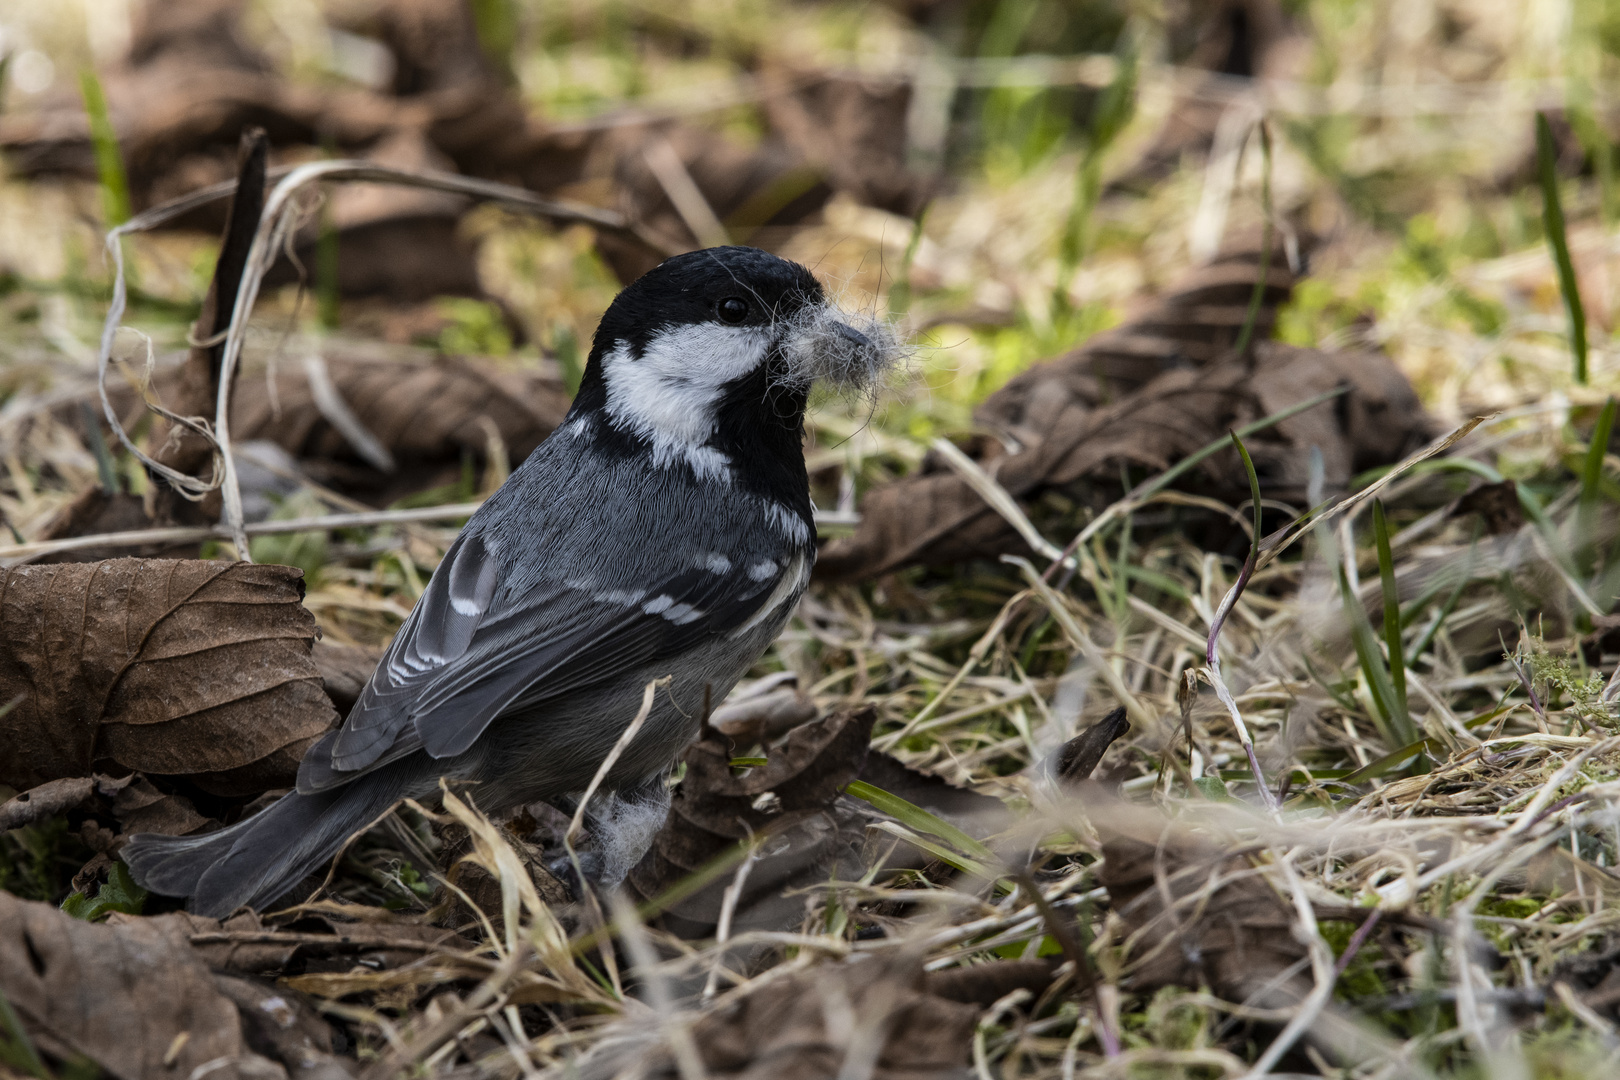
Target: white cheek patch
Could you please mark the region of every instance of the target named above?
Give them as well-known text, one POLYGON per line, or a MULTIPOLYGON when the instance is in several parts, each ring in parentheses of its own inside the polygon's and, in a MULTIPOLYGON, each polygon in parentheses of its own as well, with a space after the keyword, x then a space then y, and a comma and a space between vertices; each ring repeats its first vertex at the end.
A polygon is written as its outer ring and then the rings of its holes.
POLYGON ((661 467, 683 460, 703 479, 730 480, 729 458, 705 444, 714 434, 714 410, 724 386, 758 367, 768 355, 773 340, 768 329, 750 327, 728 327, 714 322, 676 327, 651 339, 638 358, 623 343, 604 357, 603 375, 607 384, 607 412, 615 426, 641 436, 651 442, 655 464, 661 467))

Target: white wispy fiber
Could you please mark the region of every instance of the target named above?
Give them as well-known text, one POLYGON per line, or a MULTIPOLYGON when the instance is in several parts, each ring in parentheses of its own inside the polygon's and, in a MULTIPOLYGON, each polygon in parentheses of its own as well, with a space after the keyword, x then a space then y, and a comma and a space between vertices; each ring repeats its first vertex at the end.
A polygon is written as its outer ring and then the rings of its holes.
POLYGON ((835 303, 807 304, 782 327, 782 353, 787 365, 786 378, 805 387, 820 380, 845 389, 874 390, 883 377, 905 359, 909 351, 889 322, 870 315, 842 310, 835 303))

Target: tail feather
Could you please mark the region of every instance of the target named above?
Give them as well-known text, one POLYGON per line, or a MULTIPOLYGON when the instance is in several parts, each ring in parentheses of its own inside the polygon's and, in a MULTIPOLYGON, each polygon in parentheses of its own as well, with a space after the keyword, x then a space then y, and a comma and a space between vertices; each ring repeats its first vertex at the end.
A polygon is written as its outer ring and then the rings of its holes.
POLYGON ((406 790, 404 769, 384 769, 357 779, 343 788, 311 794, 290 793, 260 813, 226 829, 197 837, 172 837, 148 834, 134 836, 121 854, 137 883, 154 893, 188 897, 188 910, 219 919, 240 907, 266 908, 335 855, 348 838, 385 812, 399 798, 416 792, 406 790))

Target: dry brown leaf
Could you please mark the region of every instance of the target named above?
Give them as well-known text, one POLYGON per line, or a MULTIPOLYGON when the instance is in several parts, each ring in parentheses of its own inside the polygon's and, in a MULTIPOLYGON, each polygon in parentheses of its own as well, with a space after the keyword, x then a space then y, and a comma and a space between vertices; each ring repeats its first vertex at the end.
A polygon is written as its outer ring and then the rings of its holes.
MULTIPOLYGON (((284 80, 238 31, 241 5, 230 0, 204 0, 183 5, 143 5, 127 60, 105 74, 107 96, 137 205, 146 206, 234 176, 232 149, 241 130, 252 122, 269 130, 275 163, 292 163, 317 146, 412 165, 448 165, 466 174, 519 183, 537 192, 620 198, 626 209, 669 238, 689 233, 643 156, 650 139, 669 138, 713 212, 738 230, 797 223, 821 207, 832 190, 822 180, 826 168, 811 166, 790 138, 751 148, 711 131, 682 124, 615 124, 551 130, 488 65, 466 5, 455 0, 353 5, 344 21, 386 41, 397 60, 393 85, 375 90, 301 85, 284 80)), ((373 187, 366 196, 342 195, 339 200, 340 286, 347 295, 481 293, 469 247, 453 228, 460 204, 454 197, 373 187)), ((0 147, 20 175, 97 175, 87 119, 76 99, 65 95, 27 114, 0 116, 0 147)), ((857 87, 850 92, 820 93, 796 128, 805 143, 818 116, 836 112, 840 132, 860 130, 867 145, 881 143, 870 119, 859 129, 861 108, 885 101, 884 117, 895 113, 892 100, 857 87)), ((632 238, 601 234, 601 251, 627 282, 664 257, 632 238)), ((867 151, 857 187, 891 202, 867 151)), ((174 224, 216 230, 223 220, 216 206, 174 224)))
POLYGON ((164 835, 188 835, 211 826, 218 826, 218 822, 199 813, 189 798, 161 791, 143 776, 134 775, 116 791, 112 799, 112 814, 124 836, 140 833, 154 833, 164 835))
POLYGON ((913 92, 910 83, 900 79, 855 74, 786 69, 767 69, 763 77, 766 89, 762 105, 767 120, 776 132, 809 163, 823 172, 829 184, 861 202, 908 217, 916 216, 933 191, 931 183, 907 168, 907 118, 913 92))
MULTIPOLYGON (((453 824, 442 828, 444 845, 438 854, 440 866, 445 869, 445 879, 454 889, 441 889, 434 902, 449 900, 455 905, 455 922, 476 935, 481 935, 485 919, 497 937, 505 936, 505 925, 501 880, 471 856, 476 848, 473 835, 462 825, 453 824)), ((533 819, 521 814, 516 828, 511 824, 497 826, 531 880, 540 899, 548 905, 561 909, 576 899, 568 887, 549 870, 546 849, 521 835, 533 819)), ((561 828, 566 833, 567 822, 561 828)))
MULTIPOLYGON (((387 184, 357 183, 336 186, 330 195, 325 216, 307 221, 294 240, 298 264, 282 258, 264 278, 266 289, 304 281, 319 258, 316 248, 321 229, 329 226, 335 233, 337 249, 336 287, 342 297, 380 296, 396 304, 418 303, 440 295, 486 296, 478 274, 476 244, 458 228, 461 217, 472 202, 467 196, 387 184)), ((425 132, 418 126, 403 126, 392 131, 356 157, 373 164, 409 170, 455 172, 454 162, 430 143, 425 132)))
MULTIPOLYGON (((257 912, 245 910, 222 922, 187 912, 177 912, 162 917, 180 924, 195 954, 213 971, 233 974, 279 974, 288 968, 303 945, 298 935, 284 935, 263 924, 257 912)), ((110 926, 144 918, 115 912, 107 918, 110 926)))
MULTIPOLYGON (((271 441, 296 458, 304 471, 329 486, 371 498, 385 485, 421 490, 422 469, 458 468, 465 452, 485 460, 494 434, 515 467, 561 422, 571 402, 561 380, 548 372, 507 367, 483 358, 353 354, 332 349, 323 359, 332 384, 350 410, 401 468, 391 479, 366 463, 319 408, 303 363, 282 361, 270 381, 261 371, 244 374, 233 391, 232 432, 238 442, 271 441)), ((152 527, 136 497, 102 495, 99 488, 79 500, 47 529, 49 537, 152 527)), ((109 388, 111 401, 127 426, 136 423, 145 409, 131 388, 126 385, 109 388)), ((166 369, 153 380, 157 397, 168 406, 182 376, 178 369, 166 369)), ((81 552, 64 554, 66 561, 85 561, 81 552)))
MULTIPOLYGON (((247 910, 222 922, 184 912, 163 917, 184 921, 189 942, 214 970, 239 975, 301 975, 313 971, 346 971, 360 961, 373 971, 399 967, 436 951, 451 954, 473 951, 475 944, 446 929, 413 922, 401 916, 361 921, 340 917, 332 911, 315 911, 305 908, 280 917, 280 922, 294 922, 296 931, 265 923, 256 913, 247 910)), ((377 909, 355 909, 370 916, 385 914, 377 909)), ((113 921, 138 917, 113 915, 113 921)))
MULTIPOLYGON (((133 197, 138 205, 182 193, 163 186, 177 178, 209 183, 235 175, 235 150, 239 134, 253 122, 268 128, 274 143, 318 145, 324 134, 341 148, 368 146, 398 123, 398 106, 385 97, 358 88, 302 87, 285 81, 238 30, 243 6, 238 0, 194 0, 183 4, 143 4, 136 9, 129 52, 123 62, 102 72, 110 117, 119 136, 133 197)), ((94 152, 87 120, 74 93, 66 92, 44 102, 36 111, 8 115, 0 126, 0 141, 17 171, 27 175, 62 173, 95 176, 94 152)), ((216 232, 223 220, 220 206, 202 227, 216 232)))
POLYGON ((332 1028, 311 1005, 287 989, 255 980, 216 974, 213 979, 219 992, 236 1006, 246 1045, 250 1050, 283 1065, 290 1080, 345 1080, 353 1074, 354 1062, 335 1055, 332 1028))
POLYGON ((1162 127, 1139 160, 1112 182, 1128 188, 1160 180, 1181 167, 1188 156, 1209 154, 1221 117, 1233 105, 1228 89, 1231 78, 1297 78, 1299 60, 1311 54, 1311 42, 1300 30, 1299 22, 1279 0, 1219 0, 1179 6, 1178 15, 1165 20, 1170 61, 1183 73, 1208 72, 1204 77, 1178 80, 1175 98, 1162 127))
POLYGON ((1486 534, 1494 536, 1515 532, 1526 523, 1515 480, 1509 479, 1494 483, 1482 482, 1458 500, 1452 509, 1450 516, 1459 517, 1471 514, 1478 514, 1486 534))
MULTIPOLYGON (((917 959, 903 956, 891 959, 865 958, 769 978, 710 1009, 691 1026, 691 1039, 708 1075, 746 1080, 828 1080, 846 1074, 851 1061, 872 1060, 871 1068, 857 1073, 878 1080, 927 1080, 964 1075, 979 1011, 978 1005, 949 1000, 931 992, 917 959)), ((671 1078, 681 1075, 666 1050, 661 1047, 641 1054, 639 1076, 671 1078)), ((581 1063, 579 1075, 586 1080, 616 1075, 628 1062, 610 1052, 581 1063)))
POLYGON ((1090 778, 1110 745, 1131 730, 1124 707, 1116 707, 1096 723, 1066 742, 1056 756, 1054 772, 1059 781, 1069 784, 1077 784, 1090 778))
POLYGON ((742 691, 734 691, 723 704, 715 708, 710 717, 710 724, 730 739, 736 749, 745 750, 758 744, 771 744, 799 725, 815 720, 821 714, 812 697, 799 686, 797 678, 788 673, 768 677, 742 691))
MULTIPOLYGON (((1342 490, 1354 474, 1398 459, 1430 435, 1430 422, 1405 378, 1382 353, 1321 351, 1262 341, 1242 357, 1232 352, 1258 272, 1257 258, 1234 256, 1195 273, 1185 286, 1130 321, 1060 358, 1035 366, 986 400, 975 416, 1003 439, 980 439, 981 465, 1014 497, 1026 503, 1055 490, 1097 510, 1120 496, 1121 467, 1146 475, 1159 472, 1235 428, 1344 385, 1348 392, 1247 438, 1264 491, 1270 498, 1303 499, 1313 446, 1321 451, 1328 491, 1342 490)), ((1018 535, 961 477, 931 457, 919 474, 868 492, 855 535, 828 543, 815 568, 823 581, 871 577, 911 564, 941 564, 1026 549, 1018 535)), ((1214 455, 1182 480, 1202 493, 1237 501, 1247 496, 1247 481, 1235 451, 1214 455)), ((1289 293, 1286 270, 1271 270, 1261 327, 1289 293)))
MULTIPOLYGON (((1135 946, 1127 960, 1125 988, 1146 994, 1163 986, 1208 987, 1227 1001, 1247 1002, 1263 987, 1297 1001, 1306 988, 1302 980, 1284 980, 1279 977, 1308 954, 1293 932, 1296 915, 1249 860, 1209 842, 1168 830, 1158 836, 1133 835, 1112 829, 1104 831, 1103 861, 1098 880, 1108 891, 1112 909, 1123 923, 1124 936, 1134 936, 1135 946)), ((1094 822, 1109 818, 1092 814, 1094 822)))
POLYGON ((219 990, 209 970, 193 952, 179 924, 165 919, 132 919, 116 925, 99 925, 77 920, 47 904, 25 901, 0 891, 0 990, 20 1017, 25 1031, 41 1050, 59 1060, 82 1054, 119 1080, 141 1080, 156 1076, 185 1077, 213 1062, 209 1077, 274 1076, 272 1063, 248 1050, 235 1004, 219 990))
MULTIPOLYGON (((325 360, 333 384, 357 419, 402 464, 459 460, 463 450, 482 456, 489 444, 491 426, 499 436, 515 466, 562 420, 569 406, 569 396, 558 378, 535 371, 503 369, 488 361, 444 356, 426 364, 335 354, 325 360)), ((245 377, 239 385, 233 407, 233 434, 239 439, 273 440, 297 458, 359 461, 354 452, 318 408, 302 365, 282 364, 275 378, 278 412, 263 378, 245 377)))
MULTIPOLYGON (((142 497, 121 492, 109 493, 99 485, 86 489, 49 519, 36 537, 39 541, 154 528, 155 522, 148 514, 142 497)), ((33 561, 37 564, 97 562, 106 559, 136 556, 148 558, 188 558, 197 555, 199 545, 157 543, 133 548, 127 545, 112 545, 84 548, 44 555, 33 561)), ((115 393, 110 396, 116 405, 121 401, 134 401, 133 395, 121 395, 115 393)))
POLYGON ((1007 995, 1023 988, 1037 999, 1053 983, 1059 963, 1056 957, 1049 960, 1012 960, 994 961, 927 972, 924 985, 929 994, 949 1000, 988 1008, 1007 995))
MULTIPOLYGON (((1076 407, 1094 409, 1121 400, 1167 372, 1205 366, 1231 352, 1241 336, 1259 276, 1260 254, 1255 250, 1234 250, 1208 265, 1188 272, 1169 292, 1144 302, 1122 325, 1096 335, 1077 348, 1020 373, 978 407, 976 418, 1018 441, 1044 438, 1060 411, 1076 407)), ((1288 302, 1297 278, 1278 257, 1268 269, 1253 332, 1254 341, 1264 341, 1273 331, 1278 309, 1288 302)))
MULTIPOLYGON (((804 900, 780 895, 796 877, 836 859, 845 842, 832 807, 844 787, 859 774, 867 753, 875 711, 868 708, 837 714, 793 729, 784 745, 770 753, 768 763, 739 776, 732 775, 730 738, 708 726, 685 754, 686 774, 676 791, 668 817, 649 850, 627 879, 627 887, 643 901, 651 900, 748 840, 767 833, 779 839, 782 850, 759 861, 752 870, 739 903, 739 926, 796 921, 804 900)), ((675 904, 661 917, 665 928, 689 939, 711 936, 718 919, 722 893, 730 881, 729 875, 675 904)))
POLYGON ((0 760, 0 782, 24 789, 59 778, 110 770, 181 776, 216 794, 249 794, 292 783, 302 751, 337 719, 309 652, 317 630, 313 617, 302 605, 302 572, 290 567, 217 562, 119 559, 98 563, 15 567, 0 577, 0 700, 22 699, 0 721, 0 738, 9 750, 0 760))
MULTIPOLYGON (((707 129, 686 125, 663 123, 624 126, 600 133, 584 166, 585 176, 609 181, 619 210, 675 243, 703 247, 649 162, 649 153, 658 153, 655 143, 666 142, 713 214, 725 227, 759 246, 771 246, 758 233, 760 229, 796 225, 820 209, 832 192, 820 170, 808 165, 796 150, 779 140, 769 139, 752 148, 707 129)), ((604 235, 597 240, 600 252, 621 281, 630 282, 662 261, 662 256, 626 239, 604 235)))
POLYGON ((0 805, 0 833, 30 825, 76 808, 89 798, 95 789, 95 781, 88 777, 71 777, 54 780, 22 792, 0 805))
POLYGON ((1112 796, 1089 778, 1109 746, 1131 730, 1121 707, 1069 741, 1056 756, 1056 776, 1087 804, 1087 811, 1103 839, 1103 859, 1097 881, 1108 890, 1111 907, 1121 922, 1120 938, 1135 946, 1127 957, 1125 987, 1142 993, 1172 985, 1195 989, 1207 985, 1226 1000, 1246 1002, 1255 991, 1270 984, 1273 991, 1297 992, 1300 984, 1286 984, 1277 977, 1307 954, 1292 932, 1295 914, 1247 859, 1112 796))

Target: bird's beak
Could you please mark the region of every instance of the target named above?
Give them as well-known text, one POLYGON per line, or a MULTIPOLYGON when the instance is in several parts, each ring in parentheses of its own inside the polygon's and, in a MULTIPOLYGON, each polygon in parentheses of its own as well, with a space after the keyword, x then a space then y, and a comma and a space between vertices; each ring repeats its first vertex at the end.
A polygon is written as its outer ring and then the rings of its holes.
POLYGON ((837 322, 832 326, 833 332, 860 347, 871 348, 873 343, 869 337, 845 323, 837 322))

